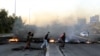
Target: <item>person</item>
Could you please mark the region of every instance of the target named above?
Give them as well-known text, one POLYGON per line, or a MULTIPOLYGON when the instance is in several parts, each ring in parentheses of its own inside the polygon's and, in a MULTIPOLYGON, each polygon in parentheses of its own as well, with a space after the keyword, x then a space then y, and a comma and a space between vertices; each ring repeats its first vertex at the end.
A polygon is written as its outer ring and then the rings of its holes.
POLYGON ((45 45, 47 48, 48 43, 47 39, 48 41, 48 37, 50 32, 48 32, 45 36, 43 40, 43 42, 41 46, 42 49, 45 45))
POLYGON ((31 48, 31 45, 32 39, 34 35, 34 33, 31 33, 29 40, 29 48, 31 48))
POLYGON ((31 48, 31 44, 32 38, 34 34, 30 32, 28 32, 27 41, 26 40, 26 45, 24 49, 30 49, 31 48))
POLYGON ((66 39, 65 31, 60 37, 61 44, 60 47, 64 48, 65 44, 65 37, 66 39))

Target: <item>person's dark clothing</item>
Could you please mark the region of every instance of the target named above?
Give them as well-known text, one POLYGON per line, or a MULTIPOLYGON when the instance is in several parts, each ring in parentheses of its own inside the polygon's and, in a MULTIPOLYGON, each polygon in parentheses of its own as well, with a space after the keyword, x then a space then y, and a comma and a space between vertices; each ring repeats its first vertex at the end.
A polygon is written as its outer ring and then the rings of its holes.
POLYGON ((65 32, 61 38, 63 42, 64 40, 65 42, 65 32))
POLYGON ((49 32, 46 34, 44 39, 47 40, 48 40, 48 36, 50 32, 49 32))
POLYGON ((30 40, 31 32, 28 32, 27 39, 26 41, 29 41, 30 40))
POLYGON ((46 41, 48 38, 48 34, 49 36, 48 32, 45 36, 46 41))

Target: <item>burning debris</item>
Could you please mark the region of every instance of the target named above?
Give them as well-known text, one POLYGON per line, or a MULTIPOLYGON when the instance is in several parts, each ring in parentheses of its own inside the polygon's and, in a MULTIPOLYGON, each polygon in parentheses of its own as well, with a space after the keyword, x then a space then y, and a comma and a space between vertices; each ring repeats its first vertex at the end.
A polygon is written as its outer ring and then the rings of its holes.
POLYGON ((55 39, 54 38, 50 38, 49 41, 50 43, 54 43, 55 41, 55 39))
POLYGON ((92 43, 90 41, 86 41, 87 45, 88 44, 92 43))
POLYGON ((20 40, 16 37, 13 37, 9 39, 8 42, 18 42, 20 40))

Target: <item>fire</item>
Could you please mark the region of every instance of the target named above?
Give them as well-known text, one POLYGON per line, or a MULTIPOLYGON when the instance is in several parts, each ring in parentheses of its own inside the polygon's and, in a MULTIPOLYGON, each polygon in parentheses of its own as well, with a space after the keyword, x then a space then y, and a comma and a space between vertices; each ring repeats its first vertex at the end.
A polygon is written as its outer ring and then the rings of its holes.
POLYGON ((49 41, 50 43, 54 43, 56 41, 54 39, 50 39, 49 41))
POLYGON ((89 44, 92 42, 88 41, 85 43, 89 44))
POLYGON ((14 38, 12 38, 7 41, 12 42, 18 42, 19 41, 18 38, 12 37, 14 38))

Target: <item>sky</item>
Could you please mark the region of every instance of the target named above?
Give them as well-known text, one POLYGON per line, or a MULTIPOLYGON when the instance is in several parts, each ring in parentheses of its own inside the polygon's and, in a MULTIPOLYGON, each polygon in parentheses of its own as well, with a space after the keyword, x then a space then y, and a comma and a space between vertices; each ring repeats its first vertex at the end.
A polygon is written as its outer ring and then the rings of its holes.
POLYGON ((45 23, 53 21, 58 18, 61 22, 65 21, 60 19, 63 18, 65 18, 70 19, 68 18, 73 18, 78 17, 76 18, 85 17, 89 17, 95 15, 100 15, 100 0, 5 0, 0 0, 0 9, 4 8, 8 11, 9 15, 10 15, 16 11, 16 13, 17 16, 21 16, 24 20, 24 21, 28 21, 29 17, 33 23, 34 22, 38 24, 44 23, 45 21, 45 23), (16 10, 15 9, 15 1, 16 1, 16 10), (48 19, 50 20, 47 20, 48 19))

